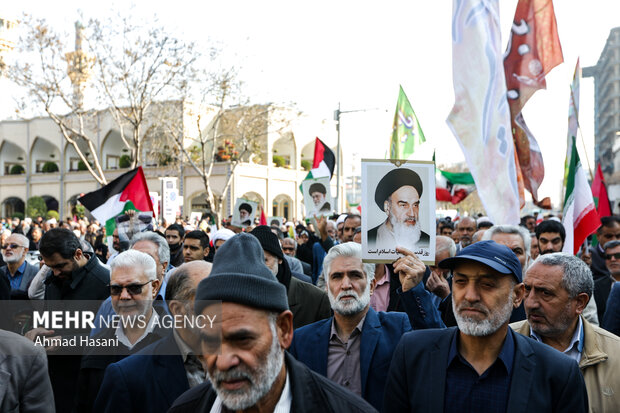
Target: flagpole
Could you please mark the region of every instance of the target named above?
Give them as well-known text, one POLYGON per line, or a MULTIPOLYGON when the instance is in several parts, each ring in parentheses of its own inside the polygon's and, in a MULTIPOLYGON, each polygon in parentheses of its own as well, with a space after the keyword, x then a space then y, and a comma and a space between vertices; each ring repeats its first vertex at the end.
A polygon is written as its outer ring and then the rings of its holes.
POLYGON ((579 115, 578 111, 576 109, 575 101, 575 97, 573 91, 572 85, 570 85, 571 99, 571 101, 575 110, 575 119, 577 123, 578 131, 581 138, 582 144, 584 148, 584 153, 589 172, 591 177, 591 181, 595 180, 594 179, 594 176, 590 165, 584 138, 583 137, 582 128, 581 130, 579 119, 578 120, 579 115))

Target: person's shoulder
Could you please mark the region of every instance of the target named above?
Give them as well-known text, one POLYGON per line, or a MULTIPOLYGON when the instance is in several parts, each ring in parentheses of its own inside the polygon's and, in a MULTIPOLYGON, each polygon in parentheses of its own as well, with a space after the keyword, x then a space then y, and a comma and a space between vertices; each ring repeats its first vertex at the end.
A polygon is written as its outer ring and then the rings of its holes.
POLYGON ((295 395, 293 401, 293 406, 297 403, 302 404, 316 402, 314 403, 322 402, 327 404, 324 408, 332 407, 327 410, 337 411, 358 412, 374 412, 377 410, 363 399, 323 376, 313 371, 302 363, 294 359, 291 355, 287 355, 287 365, 289 372, 292 376, 291 381, 292 386, 303 386, 303 390, 292 388, 293 395, 303 392, 304 396, 304 400, 295 400, 295 395), (319 388, 325 397, 321 397, 320 400, 310 400, 314 395, 312 391, 312 385, 308 386, 310 383, 319 388))
POLYGON ((290 286, 297 290, 296 293, 307 294, 313 297, 321 297, 326 294, 324 291, 312 284, 301 280, 295 277, 291 277, 290 286))
POLYGON ((449 327, 447 328, 426 329, 418 330, 413 330, 403 334, 401 343, 415 344, 413 343, 433 343, 438 342, 447 337, 452 335, 456 329, 456 327, 449 327))
POLYGON ((592 330, 597 337, 600 341, 604 342, 605 346, 614 348, 619 351, 613 355, 615 358, 617 354, 620 359, 620 337, 598 326, 594 325, 590 323, 592 330))
POLYGON ((382 311, 379 311, 374 313, 376 313, 380 323, 383 325, 385 323, 392 323, 401 322, 409 319, 407 314, 403 312, 395 311, 386 312, 382 311))
POLYGON ((35 345, 33 342, 18 334, 10 331, 0 330, 0 353, 8 355, 23 356, 45 356, 45 351, 43 347, 35 345))
POLYGON ((331 325, 333 317, 330 317, 325 319, 314 322, 298 328, 294 330, 294 337, 295 339, 315 333, 318 330, 322 328, 327 324, 331 325))
POLYGON ((189 412, 193 413, 199 411, 207 411, 206 409, 210 407, 207 398, 212 390, 211 383, 208 381, 189 389, 178 397, 167 412, 172 413, 189 412))

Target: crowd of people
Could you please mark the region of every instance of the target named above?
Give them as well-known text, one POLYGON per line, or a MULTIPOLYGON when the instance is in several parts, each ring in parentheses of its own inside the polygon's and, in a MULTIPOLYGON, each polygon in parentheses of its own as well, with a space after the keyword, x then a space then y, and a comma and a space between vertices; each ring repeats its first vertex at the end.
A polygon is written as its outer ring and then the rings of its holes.
POLYGON ((159 223, 134 233, 106 234, 104 225, 87 219, 2 219, 0 297, 5 302, 97 301, 97 320, 115 315, 127 318, 141 317, 147 322, 113 327, 98 322, 84 334, 95 340, 116 340, 119 349, 113 353, 65 354, 53 340, 63 334, 52 328, 34 327, 30 320, 4 313, 0 333, 0 411, 41 412, 195 412, 199 411, 338 412, 474 411, 479 412, 620 412, 620 256, 620 216, 603 217, 601 226, 576 256, 562 252, 566 232, 559 218, 524 216, 519 226, 494 223, 484 216, 437 219, 434 265, 426 265, 410 249, 398 245, 399 258, 387 265, 362 262, 361 217, 353 213, 315 218, 315 226, 302 221, 269 226, 256 223, 242 229, 225 220, 219 229, 203 221, 191 224, 180 218, 172 224, 159 223), (217 351, 212 351, 214 339, 206 330, 182 325, 163 330, 160 319, 212 314, 219 302, 217 351))

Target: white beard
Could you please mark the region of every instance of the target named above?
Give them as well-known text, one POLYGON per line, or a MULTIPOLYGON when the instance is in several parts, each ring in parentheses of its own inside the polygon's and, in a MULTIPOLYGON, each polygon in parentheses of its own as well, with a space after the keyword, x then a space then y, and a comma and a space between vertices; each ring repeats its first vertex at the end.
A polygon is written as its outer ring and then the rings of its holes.
POLYGON ((208 377, 222 403, 229 409, 234 411, 247 409, 253 406, 265 396, 271 388, 282 368, 284 361, 284 354, 279 342, 275 325, 270 324, 272 335, 272 344, 269 353, 254 371, 251 370, 243 363, 225 372, 214 370, 213 373, 207 371, 208 377), (248 388, 239 390, 226 390, 221 387, 221 381, 234 379, 245 378, 249 380, 250 384, 248 388))
POLYGON ((500 309, 496 311, 490 311, 480 304, 474 305, 464 302, 461 303, 461 307, 472 307, 481 309, 487 311, 487 318, 481 321, 473 318, 461 316, 455 304, 454 299, 452 302, 454 317, 455 316, 459 330, 465 334, 471 336, 481 337, 490 335, 494 333, 509 320, 513 309, 514 292, 511 290, 509 297, 504 306, 500 309))
POLYGON ((420 225, 418 219, 413 227, 400 223, 392 214, 389 219, 392 226, 392 232, 394 236, 397 246, 401 246, 406 248, 410 250, 414 249, 420 238, 421 234, 421 230, 420 225))
POLYGON ((332 310, 337 313, 344 316, 357 314, 369 305, 370 301, 370 282, 368 282, 364 291, 360 298, 354 290, 344 291, 340 292, 336 298, 334 296, 329 288, 327 288, 328 296, 332 310), (355 298, 345 301, 341 301, 341 297, 350 296, 355 298))
POLYGON ((15 252, 12 256, 8 257, 3 252, 2 255, 4 262, 8 264, 9 263, 15 263, 19 262, 22 258, 23 257, 19 254, 15 254, 15 252))

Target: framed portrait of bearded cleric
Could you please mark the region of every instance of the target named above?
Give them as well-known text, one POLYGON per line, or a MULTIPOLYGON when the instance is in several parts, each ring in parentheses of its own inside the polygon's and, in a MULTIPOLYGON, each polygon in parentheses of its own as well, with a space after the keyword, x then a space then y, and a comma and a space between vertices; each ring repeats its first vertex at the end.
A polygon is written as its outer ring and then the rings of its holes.
POLYGON ((330 187, 330 177, 320 177, 322 178, 310 179, 302 181, 302 187, 304 203, 306 213, 305 216, 309 218, 316 216, 332 215, 332 201, 330 187))
POLYGON ((233 212, 233 216, 231 221, 231 225, 243 228, 253 225, 254 219, 256 215, 258 206, 256 202, 252 201, 242 198, 237 198, 233 212))
POLYGON ((432 265, 435 261, 435 167, 433 161, 383 160, 362 159, 362 257, 365 262, 386 263, 392 262, 402 256, 395 248, 401 247, 411 251, 427 265, 432 265))

